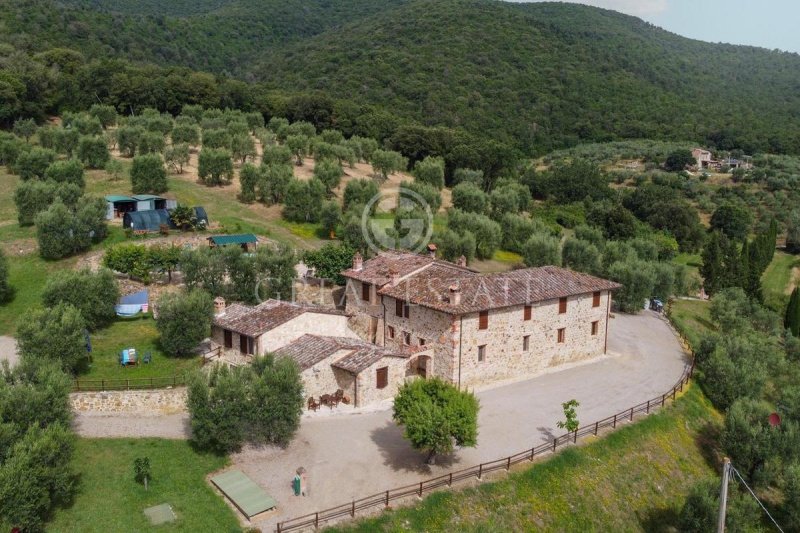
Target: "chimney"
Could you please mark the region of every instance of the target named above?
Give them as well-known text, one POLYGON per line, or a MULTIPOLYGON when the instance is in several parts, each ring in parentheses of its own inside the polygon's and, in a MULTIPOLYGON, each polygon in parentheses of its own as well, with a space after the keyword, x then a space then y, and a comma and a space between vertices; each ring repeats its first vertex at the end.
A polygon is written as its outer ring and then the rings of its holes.
POLYGON ((460 267, 467 267, 467 260, 465 256, 463 255, 462 255, 457 259, 456 264, 460 267))
POLYGON ((460 305, 461 301, 461 290, 459 284, 454 284, 449 287, 449 304, 456 306, 460 305))
POLYGON ((220 297, 216 297, 213 301, 214 307, 214 312, 215 316, 224 315, 226 308, 226 302, 224 298, 220 297))
POLYGON ((352 269, 355 271, 359 271, 363 270, 363 258, 360 252, 356 252, 356 253, 353 258, 353 262, 352 269))
POLYGON ((427 246, 428 252, 430 257, 435 259, 436 257, 437 245, 434 243, 429 243, 427 246))
POLYGON ((399 272, 395 270, 390 270, 389 273, 390 281, 390 285, 391 287, 395 287, 399 284, 400 278, 399 272))

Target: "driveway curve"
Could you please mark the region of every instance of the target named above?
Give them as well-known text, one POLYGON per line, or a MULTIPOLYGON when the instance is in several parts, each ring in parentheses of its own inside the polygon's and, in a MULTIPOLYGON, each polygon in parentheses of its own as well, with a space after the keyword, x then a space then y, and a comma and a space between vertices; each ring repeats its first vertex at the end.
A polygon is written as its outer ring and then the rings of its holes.
MULTIPOLYGON (((278 501, 278 512, 254 524, 265 531, 272 530, 277 522, 331 507, 388 489, 413 483, 456 469, 465 468, 525 450, 563 432, 556 427, 556 422, 563 418, 561 403, 573 398, 580 402, 579 419, 585 423, 601 419, 666 392, 677 382, 689 361, 678 339, 663 317, 649 310, 637 315, 616 315, 609 323, 608 355, 592 361, 522 381, 498 385, 477 391, 480 403, 478 447, 460 450, 435 466, 424 465, 424 456, 411 448, 391 419, 391 409, 375 409, 359 413, 332 413, 328 415, 304 417, 297 435, 287 448, 249 447, 232 457, 233 466, 242 470, 278 501), (291 488, 291 479, 299 465, 308 470, 309 491, 307 497, 294 497, 291 488)), ((143 417, 89 413, 78 413, 75 420, 75 427, 79 434, 88 437, 144 437, 187 438, 189 417, 185 414, 143 417)))
POLYGON ((587 363, 527 380, 477 391, 480 403, 478 447, 458 450, 452 458, 434 466, 424 465, 424 456, 411 448, 391 419, 391 411, 304 419, 296 437, 287 448, 249 448, 233 457, 234 466, 241 469, 278 501, 278 512, 255 525, 265 531, 274 529, 276 522, 328 508, 392 488, 409 484, 456 469, 465 468, 522 451, 562 433, 555 425, 563 416, 561 403, 573 398, 580 402, 579 419, 586 423, 604 418, 669 390, 679 379, 689 361, 679 341, 663 317, 647 310, 639 315, 617 315, 609 324, 609 356, 587 363), (293 497, 290 482, 299 465, 308 469, 309 493, 307 497, 293 497))

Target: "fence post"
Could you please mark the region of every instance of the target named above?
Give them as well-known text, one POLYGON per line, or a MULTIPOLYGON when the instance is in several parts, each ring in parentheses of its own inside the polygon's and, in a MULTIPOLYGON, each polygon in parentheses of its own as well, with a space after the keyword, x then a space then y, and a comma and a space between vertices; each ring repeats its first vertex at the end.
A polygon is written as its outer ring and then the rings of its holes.
POLYGON ((130 390, 130 382, 129 384, 130 380, 128 379, 126 379, 126 390, 130 390))
POLYGON ((318 529, 319 525, 319 512, 316 512, 315 515, 315 528, 318 529))
POLYGON ((662 394, 661 407, 663 408, 665 404, 665 400, 666 394, 662 394))
POLYGON ((176 385, 176 377, 177 376, 173 375, 173 387, 177 386, 176 385))
POLYGON ((385 506, 388 507, 389 505, 389 490, 387 490, 385 496, 385 506))
POLYGON ((452 478, 453 476, 452 471, 449 475, 449 477, 448 486, 452 486, 452 478))
POLYGON ((556 450, 557 444, 557 438, 554 438, 553 443, 553 452, 557 451, 556 450))
POLYGON ((76 379, 75 382, 75 387, 77 391, 80 391, 80 381, 76 379))
POLYGON ((420 499, 422 497, 423 489, 423 482, 420 482, 419 485, 419 491, 418 491, 420 499))
POLYGON ((613 423, 612 427, 615 428, 616 426, 617 419, 617 415, 615 414, 613 418, 613 423))
POLYGON ((672 399, 674 402, 676 395, 676 390, 677 389, 673 388, 672 393, 672 399))
POLYGON ((535 452, 535 447, 532 447, 531 450, 530 459, 528 459, 532 462, 534 460, 535 452))
POLYGON ((634 420, 633 419, 634 410, 633 406, 630 410, 630 421, 634 420))
POLYGON ((101 381, 101 390, 105 391, 105 381, 103 378, 101 381))
POLYGON ((277 533, 281 533, 281 522, 278 522, 276 528, 277 533))
POLYGON ((596 421, 594 431, 594 432, 595 437, 598 433, 599 425, 599 421, 596 421))
POLYGON ((153 377, 151 377, 150 380, 150 386, 152 390, 153 387, 153 377))
POLYGON ((647 404, 646 413, 649 414, 650 408, 650 400, 648 400, 647 404))
POLYGON ((573 443, 576 443, 577 441, 577 430, 575 430, 573 437, 573 443))
POLYGON ((684 384, 684 379, 682 378, 680 382, 680 389, 678 389, 682 392, 684 384))
POLYGON ((482 476, 482 468, 483 464, 482 463, 479 465, 479 469, 477 478, 480 480, 482 476))
POLYGON ((511 459, 510 455, 507 459, 507 465, 506 470, 509 471, 510 469, 511 463, 511 459))

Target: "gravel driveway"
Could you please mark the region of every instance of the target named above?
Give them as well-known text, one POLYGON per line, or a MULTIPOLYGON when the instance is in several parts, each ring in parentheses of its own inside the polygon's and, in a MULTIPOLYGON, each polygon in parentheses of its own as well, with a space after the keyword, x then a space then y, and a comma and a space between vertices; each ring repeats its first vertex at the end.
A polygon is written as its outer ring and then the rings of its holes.
MULTIPOLYGON (((331 507, 388 489, 408 484, 455 469, 464 468, 519 452, 561 433, 555 423, 563 417, 561 403, 573 398, 579 400, 578 417, 585 423, 598 420, 662 393, 673 387, 688 362, 677 338, 662 317, 648 310, 636 316, 618 315, 609 322, 609 357, 526 380, 479 391, 480 404, 478 447, 459 450, 450 458, 434 466, 424 465, 424 456, 411 448, 391 419, 391 411, 387 409, 351 414, 305 417, 295 438, 287 448, 248 448, 232 457, 233 466, 242 470, 278 501, 278 512, 253 525, 270 532, 279 521, 331 507), (308 469, 309 496, 297 498, 292 495, 290 482, 298 466, 308 469)), ((156 417, 112 416, 82 413, 76 417, 76 428, 81 435, 99 437, 126 436, 154 436, 181 438, 186 436, 188 420, 185 414, 156 417)))
POLYGON ((681 375, 687 362, 679 342, 661 316, 648 311, 636 316, 618 315, 609 324, 609 357, 532 379, 477 392, 481 404, 478 447, 457 451, 452 459, 431 467, 424 464, 424 456, 412 449, 391 419, 391 411, 304 419, 298 434, 287 449, 248 449, 232 457, 234 466, 241 469, 277 500, 279 512, 253 525, 272 532, 276 522, 338 505, 391 488, 402 486, 455 469, 465 468, 525 450, 563 432, 556 428, 556 422, 563 418, 561 403, 573 398, 580 402, 579 419, 585 423, 598 420, 662 393, 672 387, 681 375), (308 470, 309 494, 306 498, 292 496, 290 484, 294 471, 300 465, 308 470))

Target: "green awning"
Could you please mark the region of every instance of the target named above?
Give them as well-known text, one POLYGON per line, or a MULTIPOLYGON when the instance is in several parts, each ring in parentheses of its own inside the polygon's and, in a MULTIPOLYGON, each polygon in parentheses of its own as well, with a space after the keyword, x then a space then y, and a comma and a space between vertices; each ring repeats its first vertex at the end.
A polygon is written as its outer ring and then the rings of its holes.
POLYGON ((242 472, 238 470, 231 470, 212 477, 210 481, 220 489, 225 495, 248 519, 263 512, 276 508, 276 501, 254 482, 242 472))
POLYGON ((133 197, 132 198, 138 201, 157 200, 161 200, 165 199, 159 196, 148 194, 142 194, 140 195, 133 195, 133 197))
POLYGON ((221 246, 235 244, 244 244, 257 243, 257 237, 253 234, 239 234, 235 235, 230 235, 214 236, 207 238, 213 243, 218 246, 221 246))
POLYGON ((134 198, 126 196, 118 195, 105 195, 105 200, 112 203, 125 202, 137 202, 134 198))

